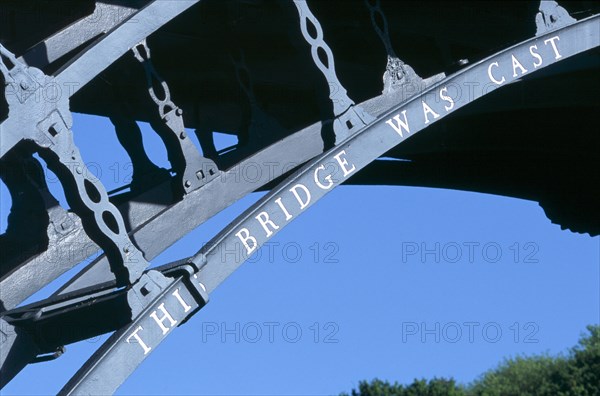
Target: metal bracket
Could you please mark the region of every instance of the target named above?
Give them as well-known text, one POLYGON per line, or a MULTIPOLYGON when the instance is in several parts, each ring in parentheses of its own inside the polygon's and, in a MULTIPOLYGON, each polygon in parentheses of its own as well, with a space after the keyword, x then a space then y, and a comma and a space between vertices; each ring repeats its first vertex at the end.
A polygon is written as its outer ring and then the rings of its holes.
POLYGON ((168 286, 159 290, 153 291, 151 301, 137 317, 116 331, 66 385, 59 394, 63 395, 80 394, 111 394, 155 348, 178 326, 182 325, 205 305, 208 300, 206 289, 193 275, 193 268, 187 263, 164 272, 177 273, 176 277, 168 279, 168 286), (126 356, 128 365, 119 365, 120 369, 115 371, 113 367, 121 362, 126 356))
POLYGON ((48 354, 44 354, 36 356, 31 362, 32 364, 50 361, 54 360, 58 358, 63 355, 66 351, 66 347, 62 346, 58 346, 54 352, 48 354))
POLYGON ((540 0, 539 12, 536 15, 535 19, 536 25, 536 36, 539 36, 553 30, 576 22, 576 19, 570 16, 568 12, 555 1, 551 0, 540 0))
POLYGON ((167 149, 172 167, 178 176, 182 191, 186 194, 201 187, 218 176, 219 171, 215 163, 211 160, 202 156, 187 135, 184 124, 183 115, 183 110, 176 106, 170 97, 170 91, 166 82, 157 72, 152 62, 150 49, 145 39, 131 49, 135 58, 143 65, 146 75, 148 91, 151 98, 158 106, 159 116, 171 134, 164 142, 167 149), (164 95, 162 99, 156 94, 157 82, 164 95))
MULTIPOLYGON (((188 259, 184 260, 184 264, 175 265, 172 270, 165 270, 164 273, 169 276, 180 272, 184 275, 182 279, 183 283, 194 299, 199 307, 195 310, 199 310, 209 302, 209 293, 207 288, 202 281, 201 273, 197 272, 195 263, 188 259)), ((196 312, 190 314, 186 321, 195 313, 196 312)), ((202 260, 200 257, 198 260, 202 260)))
POLYGON ((365 0, 365 4, 369 10, 371 21, 374 29, 384 45, 387 53, 387 59, 386 70, 383 75, 383 94, 402 92, 404 95, 403 100, 421 91, 436 82, 441 80, 446 77, 445 73, 438 74, 426 79, 421 78, 414 70, 411 66, 402 61, 396 54, 391 43, 391 39, 389 33, 387 19, 381 7, 380 0, 365 0))
POLYGON ((131 311, 131 318, 132 320, 138 317, 141 312, 158 296, 169 286, 170 280, 159 272, 154 270, 151 270, 144 273, 136 283, 131 288, 127 293, 127 301, 131 311))
POLYGON ((36 68, 26 66, 16 59, 12 53, 0 44, 0 71, 4 76, 6 85, 14 88, 13 92, 4 91, 9 108, 9 116, 2 124, 2 156, 22 140, 29 140, 41 149, 39 153, 58 176, 62 184, 69 202, 73 208, 84 220, 84 226, 89 235, 110 255, 111 269, 115 276, 119 285, 127 285, 134 282, 148 265, 142 254, 133 244, 127 234, 122 215, 109 200, 106 190, 100 181, 90 175, 75 143, 71 129, 72 122, 68 97, 59 93, 56 97, 48 98, 47 93, 53 90, 54 79, 36 68), (46 95, 42 101, 38 96, 43 93, 46 95), (4 145, 5 137, 9 141, 4 145))
POLYGON ((318 20, 310 10, 305 0, 293 0, 299 14, 301 30, 305 39, 311 46, 311 52, 314 63, 319 68, 326 79, 329 86, 330 93, 329 97, 333 104, 333 110, 335 118, 333 125, 337 144, 374 121, 376 119, 358 106, 348 96, 346 90, 340 82, 335 71, 335 63, 332 51, 324 40, 322 27, 318 20), (308 29, 309 22, 316 33, 316 37, 312 37, 308 29), (326 63, 324 63, 319 56, 319 51, 323 51, 326 58, 326 63))

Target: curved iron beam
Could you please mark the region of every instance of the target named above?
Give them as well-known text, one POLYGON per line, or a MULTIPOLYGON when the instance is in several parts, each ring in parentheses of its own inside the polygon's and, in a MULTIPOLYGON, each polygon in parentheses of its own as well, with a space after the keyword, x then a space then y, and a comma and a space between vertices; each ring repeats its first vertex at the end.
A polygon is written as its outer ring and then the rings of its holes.
POLYGON ((140 8, 136 3, 130 5, 120 4, 112 4, 97 2, 93 13, 78 20, 56 33, 46 38, 42 41, 27 50, 18 60, 24 62, 29 66, 33 66, 41 69, 54 62, 71 51, 102 34, 106 33, 134 13, 140 8))
POLYGON ((349 177, 394 146, 462 107, 525 75, 600 45, 600 16, 594 16, 522 42, 481 61, 441 81, 424 92, 399 105, 367 127, 311 161, 300 170, 280 184, 234 221, 190 259, 160 268, 166 273, 179 272, 144 311, 140 316, 111 336, 62 390, 59 394, 113 393, 120 385, 162 340, 179 324, 189 319, 207 299, 197 297, 199 290, 210 293, 243 263, 247 257, 301 213, 349 177), (127 365, 118 371, 112 370, 112 363, 123 356, 127 356, 127 365), (228 254, 225 262, 216 253, 225 247, 229 253, 237 248, 240 255, 228 254), (448 88, 452 86, 458 88, 454 94, 448 88))
POLYGON ((93 43, 55 73, 55 82, 62 87, 73 87, 67 90, 71 96, 88 83, 100 73, 137 44, 201 0, 180 0, 176 1, 164 0, 155 0, 93 43))
MULTIPOLYGON (((164 183, 119 206, 130 231, 130 236, 144 253, 147 259, 151 260, 189 232, 220 211, 247 194, 260 188, 322 152, 324 148, 321 133, 322 123, 315 123, 273 144, 241 161, 226 171, 218 178, 206 184, 202 189, 186 195, 182 201, 172 204, 171 188, 169 183, 164 183), (165 232, 160 222, 166 218, 182 226, 165 232), (244 172, 250 169, 260 175, 256 180, 245 180, 244 172), (193 207, 202 207, 202 214, 191 218, 188 211, 193 207), (158 240, 151 239, 154 234, 162 234, 158 240), (210 199, 218 195, 219 200, 210 199)), ((41 288, 88 257, 95 255, 100 249, 84 232, 79 219, 75 215, 74 224, 63 237, 50 245, 46 251, 29 259, 0 279, 0 311, 12 309, 41 288), (54 264, 46 269, 44 263, 49 261, 54 264)), ((113 280, 106 256, 100 256, 87 265, 83 270, 57 291, 56 295, 68 293, 113 280)), ((381 95, 358 104, 372 114, 381 115, 407 97, 400 91, 394 94, 381 95)))
MULTIPOLYGON (((235 165, 216 180, 210 182, 201 190, 185 196, 183 200, 163 210, 157 212, 147 221, 135 223, 131 232, 132 239, 141 249, 150 261, 186 234, 229 205, 247 194, 256 190, 323 152, 324 147, 321 137, 321 123, 315 123, 269 146, 235 165), (256 170, 259 177, 250 183, 240 181, 247 169, 256 170), (202 211, 198 216, 190 217, 188 212, 192 206, 203 207, 202 211), (181 227, 173 228, 166 225, 177 223, 181 227), (221 197, 218 201, 210 198, 215 196, 221 197), (152 237, 156 235, 162 235, 157 239, 152 237)), ((105 256, 100 256, 57 291, 57 294, 69 293, 92 286, 98 283, 109 282, 112 277, 105 256)), ((381 95, 358 104, 373 114, 381 115, 397 105, 404 96, 401 91, 394 95, 381 95)), ((134 203, 130 207, 134 210, 134 203)))

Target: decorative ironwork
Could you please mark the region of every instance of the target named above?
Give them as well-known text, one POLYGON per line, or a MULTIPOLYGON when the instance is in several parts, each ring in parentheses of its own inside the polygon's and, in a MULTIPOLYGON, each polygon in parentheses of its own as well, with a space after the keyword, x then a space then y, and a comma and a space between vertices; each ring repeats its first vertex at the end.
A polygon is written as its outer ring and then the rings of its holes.
POLYGON ((333 122, 333 127, 336 137, 336 144, 349 136, 372 122, 374 118, 359 106, 356 106, 354 102, 348 97, 347 92, 337 77, 335 70, 335 61, 331 50, 324 40, 323 34, 323 30, 318 20, 310 10, 305 0, 293 0, 299 14, 301 30, 304 37, 311 46, 311 52, 313 60, 326 79, 329 87, 330 93, 329 97, 333 105, 333 111, 335 118, 333 122), (319 52, 321 50, 326 59, 321 59, 319 52), (309 33, 309 23, 312 30, 314 34, 309 33))
POLYGON ((212 160, 202 157, 187 135, 184 125, 183 116, 183 111, 173 103, 167 83, 162 79, 152 64, 150 51, 145 39, 132 49, 135 57, 143 66, 145 71, 149 94, 154 103, 158 106, 159 117, 170 132, 164 139, 168 152, 173 171, 177 173, 182 191, 187 193, 201 187, 218 176, 219 172, 215 164, 212 160), (157 88, 162 92, 162 100, 157 93, 157 88), (156 82, 160 86, 155 86, 156 82))
MULTIPOLYGON (((92 12, 17 56, 0 43, 0 71, 4 80, 7 117, 0 125, 0 174, 12 195, 24 195, 23 207, 33 207, 40 218, 35 230, 22 231, 23 211, 14 205, 7 234, 19 240, 35 235, 37 245, 2 258, 0 284, 0 386, 4 386, 28 364, 56 359, 65 353, 67 344, 114 331, 112 335, 65 386, 60 394, 106 394, 114 392, 166 337, 208 303, 210 294, 262 245, 339 184, 354 180, 356 174, 385 154, 406 146, 403 141, 485 96, 550 66, 600 47, 600 18, 597 14, 577 21, 555 2, 542 2, 535 19, 537 34, 484 59, 466 65, 450 76, 438 74, 423 81, 393 50, 387 18, 378 0, 366 0, 370 21, 388 53, 383 93, 356 105, 338 79, 332 48, 325 42, 323 28, 304 0, 294 0, 303 38, 311 47, 312 61, 326 79, 334 117, 335 146, 326 148, 321 135, 323 120, 297 105, 288 111, 301 113, 296 121, 287 117, 286 124, 259 105, 254 88, 260 77, 250 73, 258 68, 247 65, 243 52, 233 57, 232 80, 236 80, 251 108, 246 147, 201 155, 186 133, 182 108, 193 108, 203 96, 185 97, 178 107, 171 98, 179 86, 170 79, 170 86, 157 72, 146 39, 182 13, 197 12, 197 0, 171 2, 139 0, 129 7, 97 3, 92 12), (110 73, 111 64, 124 68, 123 58, 130 49, 145 71, 147 92, 157 108, 163 129, 157 130, 165 142, 177 189, 173 194, 171 176, 147 179, 145 188, 110 197, 99 180, 91 176, 73 139, 71 109, 78 91, 103 79, 102 72, 110 73), (147 270, 150 261, 206 220, 249 193, 276 183, 275 187, 191 257, 147 270), (20 307, 24 300, 90 255, 103 252, 49 298, 20 307), (58 174, 73 213, 61 207, 48 190, 35 152, 58 174), (257 178, 240 181, 237 171, 252 164, 258 168, 257 178), (86 251, 64 257, 59 253, 72 243, 86 246, 86 251), (410 83, 422 87, 408 95, 398 95, 410 83), (57 93, 49 100, 36 100, 40 92, 57 93), (90 18, 102 16, 100 24, 91 27, 90 18), (238 252, 223 259, 216 251, 238 252), (81 37, 69 43, 64 39, 80 33, 81 37), (236 164, 219 170, 215 163, 236 164), (59 258, 56 265, 48 266, 48 258, 59 258)), ((107 112, 138 169, 155 169, 137 139, 125 136, 136 121, 132 114, 151 119, 157 114, 145 108, 124 116, 122 106, 109 102, 107 112)), ((336 48, 336 54, 355 53, 336 48)), ((196 81, 189 74, 186 85, 196 81)), ((168 37, 182 38, 180 31, 168 37)))
POLYGON ((56 82, 38 69, 25 66, 15 58, 13 54, 0 45, 0 54, 3 60, 0 64, 0 68, 6 84, 5 97, 8 103, 9 117, 2 125, 3 140, 2 155, 6 154, 20 140, 32 141, 38 148, 40 154, 57 174, 67 193, 67 199, 82 219, 86 230, 104 250, 110 258, 111 268, 120 286, 131 284, 140 277, 143 271, 148 265, 143 256, 128 237, 122 217, 114 205, 109 202, 107 193, 100 181, 94 178, 87 168, 73 139, 71 128, 72 122, 67 96, 58 96, 53 100, 36 101, 36 92, 50 92, 56 82), (91 211, 91 216, 86 214, 91 211))

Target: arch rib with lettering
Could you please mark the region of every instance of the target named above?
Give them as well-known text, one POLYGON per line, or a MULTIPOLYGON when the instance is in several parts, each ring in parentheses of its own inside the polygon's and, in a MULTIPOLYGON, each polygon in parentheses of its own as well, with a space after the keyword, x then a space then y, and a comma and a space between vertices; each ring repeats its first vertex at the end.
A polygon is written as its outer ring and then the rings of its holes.
POLYGON ((338 145, 314 159, 280 184, 234 221, 191 258, 157 268, 146 273, 162 291, 159 296, 142 309, 135 319, 112 335, 62 390, 60 394, 112 393, 174 328, 187 320, 208 301, 208 295, 244 262, 246 258, 327 193, 393 147, 457 110, 500 88, 558 62, 599 46, 600 42, 599 16, 594 16, 524 41, 455 73, 396 107, 338 145), (126 354, 129 364, 116 372, 112 370, 112 364, 126 354), (221 261, 221 256, 213 253, 225 248, 229 251, 239 249, 240 255, 227 255, 227 261, 221 261))

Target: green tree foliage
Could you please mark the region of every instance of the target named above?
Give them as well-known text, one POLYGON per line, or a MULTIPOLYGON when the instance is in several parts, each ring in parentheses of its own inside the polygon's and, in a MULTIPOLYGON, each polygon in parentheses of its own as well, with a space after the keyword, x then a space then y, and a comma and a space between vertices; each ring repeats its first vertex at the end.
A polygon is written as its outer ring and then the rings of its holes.
MULTIPOLYGON (((389 382, 376 379, 370 382, 364 381, 360 381, 358 390, 352 390, 351 396, 448 396, 463 396, 467 394, 451 379, 435 378, 428 381, 424 379, 420 380, 415 380, 411 385, 402 385, 397 383, 391 384, 389 382)), ((346 393, 340 396, 348 396, 346 393)))
MULTIPOLYGON (((361 381, 357 389, 351 391, 351 396, 440 396, 444 395, 457 396, 508 396, 515 395, 600 396, 600 325, 586 327, 589 333, 582 337, 577 345, 569 350, 567 354, 553 357, 546 354, 528 357, 520 356, 504 360, 499 366, 484 373, 472 383, 467 385, 457 384, 453 379, 435 378, 431 380, 415 380, 409 385, 388 382, 377 379, 370 382, 361 381)), ((350 396, 343 392, 340 396, 350 396)))

